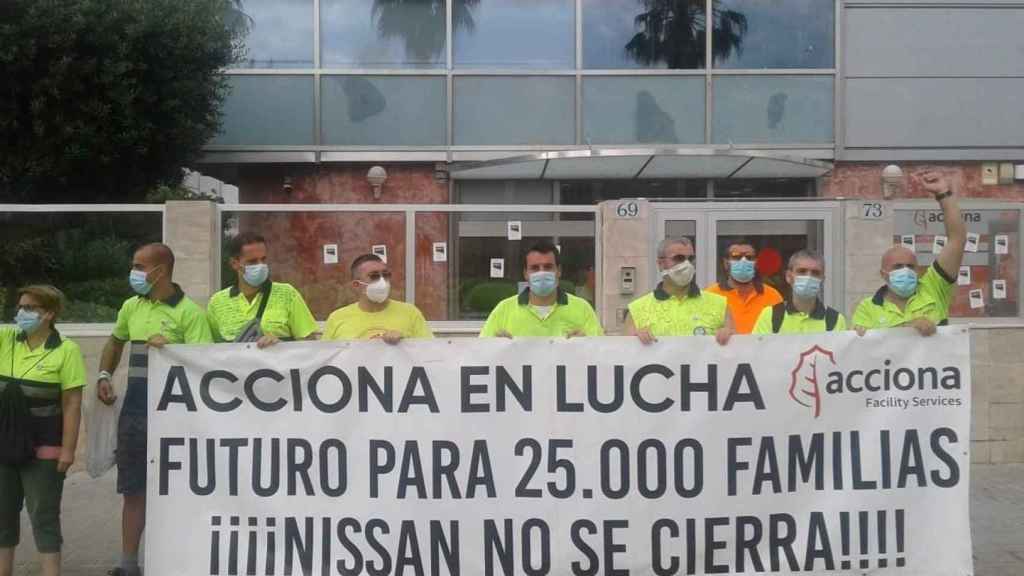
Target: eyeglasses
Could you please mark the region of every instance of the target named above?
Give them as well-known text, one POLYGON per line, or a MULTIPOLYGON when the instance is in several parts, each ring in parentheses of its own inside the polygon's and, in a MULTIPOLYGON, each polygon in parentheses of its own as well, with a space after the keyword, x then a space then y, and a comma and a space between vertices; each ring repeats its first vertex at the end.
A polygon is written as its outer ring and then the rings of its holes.
POLYGON ((392 273, 389 271, 383 271, 379 272, 372 272, 366 275, 370 282, 377 282, 382 278, 389 281, 392 277, 392 273))
POLYGON ((728 259, 736 261, 740 260, 755 261, 758 256, 750 254, 744 254, 732 253, 728 255, 728 259))
POLYGON ((669 257, 667 256, 663 256, 662 259, 671 261, 677 264, 680 264, 686 261, 693 263, 695 262, 695 255, 680 255, 682 254, 669 257))

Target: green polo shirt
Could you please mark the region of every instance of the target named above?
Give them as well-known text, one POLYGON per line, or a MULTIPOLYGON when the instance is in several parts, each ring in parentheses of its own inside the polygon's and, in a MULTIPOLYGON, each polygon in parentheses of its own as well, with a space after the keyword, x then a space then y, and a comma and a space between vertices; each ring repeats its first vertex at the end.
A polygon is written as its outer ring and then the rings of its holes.
MULTIPOLYGON (((778 333, 782 334, 789 333, 822 333, 827 331, 826 316, 826 308, 822 302, 818 300, 814 309, 808 314, 797 310, 790 301, 785 301, 785 313, 778 333)), ((757 334, 773 334, 773 306, 764 309, 758 318, 752 333, 757 334)), ((847 329, 845 318, 841 313, 837 313, 836 322, 832 331, 842 331, 847 329)))
POLYGON ((83 387, 86 383, 86 371, 83 357, 78 345, 70 339, 62 338, 55 329, 44 343, 33 350, 27 344, 25 336, 13 327, 0 327, 0 376, 30 381, 34 384, 44 384, 56 386, 65 391, 83 387))
POLYGON ((700 289, 695 283, 691 283, 686 294, 680 297, 674 297, 664 289, 663 283, 659 283, 655 290, 629 303, 629 314, 638 330, 646 329, 654 336, 710 335, 725 326, 728 304, 727 297, 700 289))
POLYGON ((183 293, 179 286, 174 284, 175 292, 168 299, 161 301, 141 296, 132 297, 124 302, 118 314, 113 337, 121 341, 145 342, 151 337, 158 334, 162 335, 172 344, 196 344, 213 342, 210 328, 203 310, 183 293))
POLYGON ((489 316, 481 332, 479 337, 495 337, 500 332, 504 331, 516 337, 524 336, 535 337, 563 337, 576 330, 582 331, 585 336, 602 336, 604 332, 593 308, 586 300, 570 294, 559 288, 556 300, 546 317, 542 318, 539 312, 529 302, 530 292, 527 288, 518 295, 507 298, 498 303, 489 316))
POLYGON ((907 302, 904 310, 900 310, 896 305, 884 298, 888 289, 885 285, 877 291, 873 297, 863 300, 858 306, 853 317, 853 325, 871 329, 896 327, 918 318, 926 318, 939 325, 947 324, 950 306, 952 301, 955 279, 951 277, 935 262, 919 279, 916 293, 907 302))
POLYGON ((233 342, 247 324, 256 317, 261 303, 269 290, 269 297, 260 324, 263 334, 272 334, 280 338, 301 340, 318 331, 319 327, 300 293, 291 284, 268 281, 268 285, 257 293, 250 302, 236 285, 220 291, 212 296, 207 306, 207 317, 214 340, 220 342, 233 342))

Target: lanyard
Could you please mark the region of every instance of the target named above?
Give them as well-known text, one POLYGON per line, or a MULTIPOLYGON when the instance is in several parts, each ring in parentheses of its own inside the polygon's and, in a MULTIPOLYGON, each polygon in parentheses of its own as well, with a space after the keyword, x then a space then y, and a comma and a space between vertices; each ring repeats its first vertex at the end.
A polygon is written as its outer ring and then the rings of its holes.
MULTIPOLYGON (((14 335, 12 335, 11 364, 11 376, 18 380, 22 380, 44 360, 57 349, 55 348, 50 350, 39 359, 19 377, 15 377, 15 363, 16 339, 14 335)), ((27 345, 27 337, 26 339, 26 347, 27 345)))

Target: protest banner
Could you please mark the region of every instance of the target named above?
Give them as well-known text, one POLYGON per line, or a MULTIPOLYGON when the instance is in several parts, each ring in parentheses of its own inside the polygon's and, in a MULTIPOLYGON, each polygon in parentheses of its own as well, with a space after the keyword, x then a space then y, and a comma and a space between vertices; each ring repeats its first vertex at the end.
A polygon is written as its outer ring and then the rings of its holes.
POLYGON ((752 574, 756 573, 961 575, 973 573, 968 501, 971 385, 967 329, 952 326, 927 339, 909 330, 782 336, 737 336, 724 348, 709 337, 663 338, 648 347, 631 338, 405 341, 394 347, 381 342, 285 343, 263 351, 252 345, 172 346, 150 352, 148 518, 145 567, 148 575, 502 575, 752 574))

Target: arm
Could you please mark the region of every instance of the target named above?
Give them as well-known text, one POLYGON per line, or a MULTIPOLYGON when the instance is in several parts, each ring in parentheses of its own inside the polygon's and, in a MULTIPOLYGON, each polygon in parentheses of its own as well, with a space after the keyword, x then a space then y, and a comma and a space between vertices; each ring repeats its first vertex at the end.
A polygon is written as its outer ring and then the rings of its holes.
POLYGON ((64 391, 61 395, 63 419, 63 433, 61 451, 57 466, 58 472, 65 473, 73 464, 78 441, 81 413, 82 387, 64 391))
POLYGON ((626 334, 632 336, 638 337, 642 344, 647 345, 653 344, 658 339, 646 328, 642 329, 638 329, 631 314, 627 313, 625 327, 626 334))
POLYGON ((594 310, 587 303, 587 307, 589 312, 582 330, 583 335, 588 337, 597 336, 603 336, 604 332, 603 328, 594 310))
POLYGON ((290 325, 290 329, 292 336, 298 340, 315 340, 320 329, 313 315, 302 297, 296 291, 289 317, 290 325))
POLYGON ((715 335, 716 341, 721 345, 726 345, 730 340, 732 335, 735 334, 735 323, 731 312, 727 306, 724 321, 724 326, 717 331, 715 335))
MULTIPOLYGON (((120 362, 124 347, 125 342, 112 335, 104 347, 99 364, 101 373, 107 373, 112 375, 114 371, 120 362)), ((97 383, 97 395, 100 401, 109 406, 113 404, 117 397, 114 392, 113 387, 110 381, 109 377, 100 377, 97 383)))
POLYGON ((493 310, 492 310, 479 334, 479 338, 487 338, 499 336, 503 336, 507 331, 504 330, 502 319, 500 318, 501 314, 501 303, 493 310))
MULTIPOLYGON (((957 278, 962 261, 967 232, 961 214, 958 202, 954 195, 950 195, 938 200, 943 212, 946 231, 948 242, 936 259, 937 263, 950 278, 957 278)), ((949 181, 938 173, 928 172, 921 176, 924 188, 934 196, 940 196, 953 191, 949 181)))

